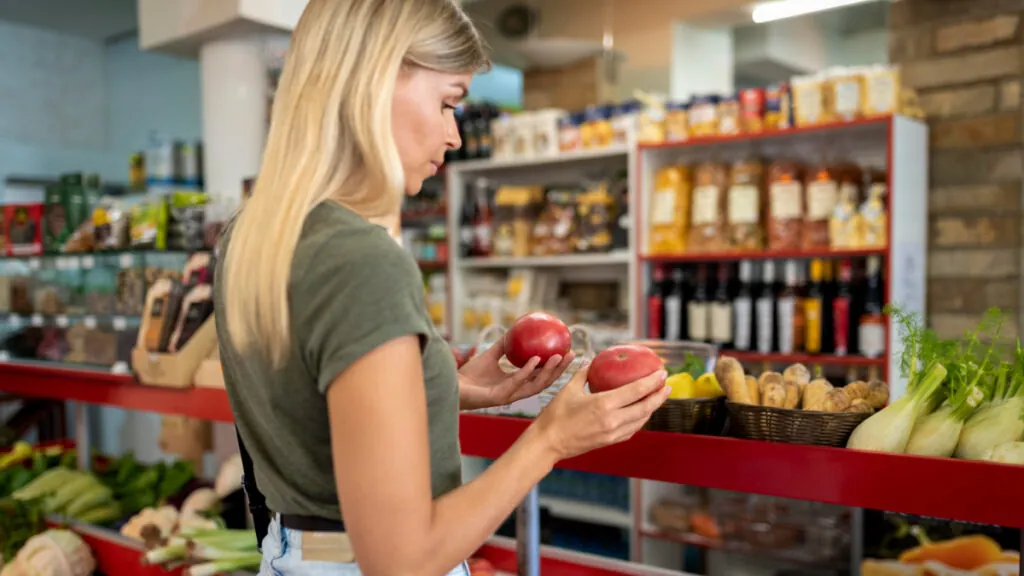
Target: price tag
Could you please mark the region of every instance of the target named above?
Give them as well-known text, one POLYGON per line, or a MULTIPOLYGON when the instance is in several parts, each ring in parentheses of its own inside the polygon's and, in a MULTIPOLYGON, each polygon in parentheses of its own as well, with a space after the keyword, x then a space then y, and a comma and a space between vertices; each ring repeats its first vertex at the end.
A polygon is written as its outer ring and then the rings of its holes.
POLYGON ((74 256, 72 257, 68 257, 67 262, 67 269, 72 270, 79 270, 81 261, 79 257, 74 256))
POLYGON ((130 374, 130 369, 126 363, 122 361, 118 361, 111 367, 111 372, 115 374, 130 374))
POLYGON ((82 256, 81 265, 83 269, 92 269, 95 265, 94 261, 94 257, 90 255, 82 256))
POLYGON ((67 259, 64 257, 57 257, 54 262, 56 269, 61 270, 65 270, 67 263, 67 259))
POLYGON ((40 260, 37 258, 32 258, 28 260, 28 267, 32 270, 38 270, 40 267, 40 260))
POLYGON ((16 314, 11 314, 8 318, 8 324, 11 328, 15 330, 19 329, 22 325, 22 317, 16 314))
POLYGON ((31 324, 35 327, 39 327, 43 326, 44 320, 42 314, 33 314, 31 318, 31 324))
POLYGON ((133 255, 129 253, 126 253, 121 255, 119 260, 120 266, 123 269, 132 267, 133 263, 133 255))
POLYGON ((10 359, 9 353, 6 351, 0 351, 0 362, 8 362, 10 359))
POLYGON ((115 331, 123 331, 127 329, 127 321, 125 317, 121 316, 117 316, 112 319, 112 324, 115 331))
POLYGON ((64 315, 60 315, 55 318, 56 325, 61 328, 67 328, 69 324, 68 317, 64 315))
POLYGON ((96 329, 97 323, 97 319, 93 316, 85 316, 83 319, 83 324, 88 330, 92 330, 96 329))

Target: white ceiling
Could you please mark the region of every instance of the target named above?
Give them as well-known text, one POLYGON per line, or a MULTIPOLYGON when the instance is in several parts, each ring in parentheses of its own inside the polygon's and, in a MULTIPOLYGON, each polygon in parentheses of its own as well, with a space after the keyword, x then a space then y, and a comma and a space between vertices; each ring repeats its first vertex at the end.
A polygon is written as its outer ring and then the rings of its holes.
POLYGON ((0 0, 0 20, 4 20, 54 31, 59 33, 83 37, 99 41, 104 41, 135 32, 137 24, 136 0, 0 0))

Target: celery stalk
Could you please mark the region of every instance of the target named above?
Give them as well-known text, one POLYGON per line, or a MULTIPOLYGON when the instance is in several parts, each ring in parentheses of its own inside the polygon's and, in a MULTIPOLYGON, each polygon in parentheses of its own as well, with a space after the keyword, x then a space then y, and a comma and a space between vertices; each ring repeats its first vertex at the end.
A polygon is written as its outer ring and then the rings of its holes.
POLYGON ((241 570, 258 570, 262 561, 262 554, 258 553, 250 553, 246 557, 227 560, 222 560, 194 565, 185 571, 187 576, 213 576, 224 573, 241 570))

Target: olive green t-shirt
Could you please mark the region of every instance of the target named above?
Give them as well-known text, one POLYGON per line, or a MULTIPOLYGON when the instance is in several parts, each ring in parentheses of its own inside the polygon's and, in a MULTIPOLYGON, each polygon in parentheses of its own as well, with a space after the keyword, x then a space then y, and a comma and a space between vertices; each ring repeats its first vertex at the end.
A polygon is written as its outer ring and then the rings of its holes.
MULTIPOLYGON (((289 285, 289 306, 293 338, 289 359, 280 369, 272 369, 254 353, 240 354, 231 344, 224 319, 222 265, 217 266, 215 308, 220 354, 229 399, 239 432, 253 460, 256 480, 272 512, 341 519, 333 470, 326 390, 356 360, 386 342, 405 335, 419 335, 428 415, 432 491, 435 498, 456 488, 461 482, 461 463, 458 436, 458 387, 456 363, 448 346, 435 329, 426 309, 422 275, 414 259, 382 229, 335 203, 327 202, 316 207, 307 217, 294 256, 289 285)), ((222 242, 220 254, 225 254, 230 231, 222 242)), ((387 381, 364 384, 387 387, 387 381)), ((370 443, 375 430, 364 431, 370 443)))

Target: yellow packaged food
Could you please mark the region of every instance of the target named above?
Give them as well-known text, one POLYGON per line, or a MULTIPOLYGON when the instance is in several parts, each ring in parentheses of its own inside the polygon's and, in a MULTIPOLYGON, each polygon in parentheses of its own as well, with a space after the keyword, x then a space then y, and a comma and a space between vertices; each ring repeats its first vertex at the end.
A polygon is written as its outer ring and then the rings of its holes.
POLYGON ((687 140, 689 136, 688 121, 688 114, 686 105, 682 103, 674 102, 668 104, 665 114, 664 133, 664 139, 668 142, 679 142, 687 140))
POLYGON ((666 137, 665 130, 665 122, 666 112, 664 107, 659 105, 654 106, 648 105, 643 108, 639 115, 638 122, 638 134, 637 139, 640 144, 659 144, 664 142, 666 137))
POLYGON ((676 255, 685 251, 689 226, 692 185, 692 173, 690 168, 685 166, 667 166, 658 171, 652 195, 649 216, 650 227, 649 252, 653 255, 676 255))
POLYGON ((864 74, 865 94, 863 110, 863 117, 874 117, 894 114, 899 111, 902 94, 900 72, 897 67, 880 65, 868 68, 864 74))
POLYGON ((834 71, 830 82, 831 102, 831 110, 834 121, 852 121, 862 117, 864 108, 864 75, 862 69, 843 68, 834 71))
POLYGON ((792 84, 792 94, 794 110, 794 122, 797 127, 805 127, 819 125, 828 121, 828 109, 827 111, 825 84, 819 76, 794 77, 792 84))

